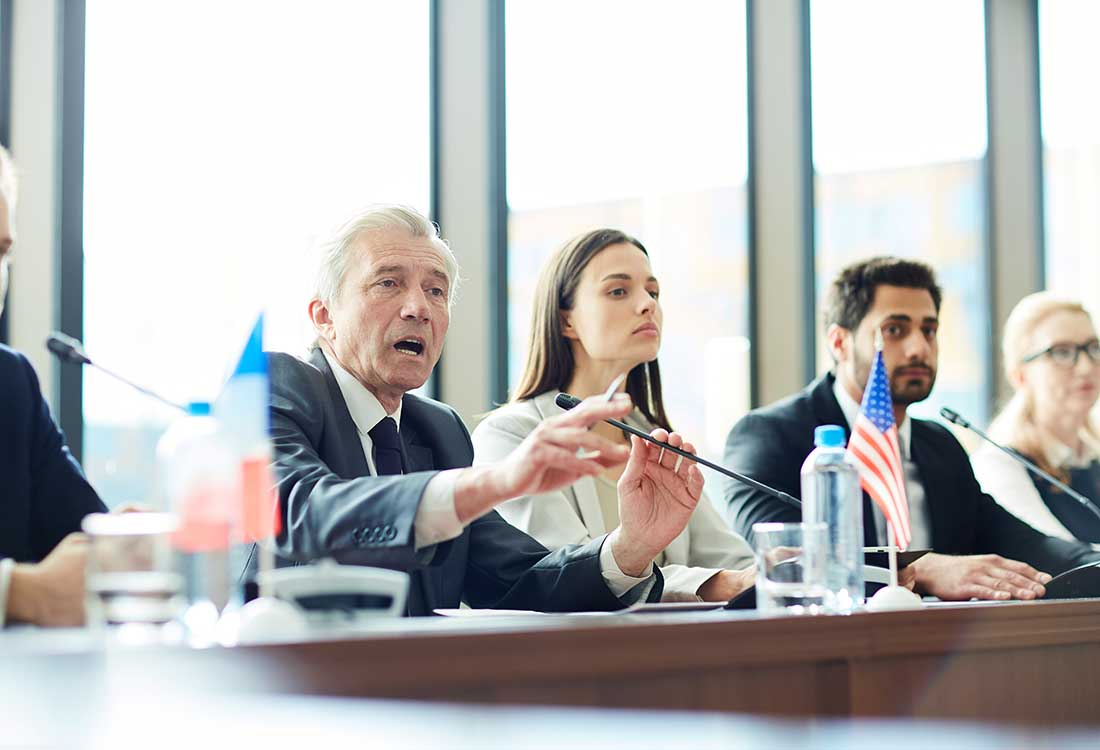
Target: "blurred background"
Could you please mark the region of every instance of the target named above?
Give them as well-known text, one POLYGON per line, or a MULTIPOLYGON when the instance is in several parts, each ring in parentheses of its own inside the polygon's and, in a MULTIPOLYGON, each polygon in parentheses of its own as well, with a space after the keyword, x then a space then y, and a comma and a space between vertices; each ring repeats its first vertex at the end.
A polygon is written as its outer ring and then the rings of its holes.
POLYGON ((81 338, 94 360, 178 401, 214 398, 256 314, 266 312, 268 348, 301 353, 310 336, 306 312, 310 245, 353 208, 372 202, 404 202, 432 215, 457 254, 465 279, 440 367, 424 390, 456 407, 469 423, 507 396, 523 365, 535 278, 544 257, 574 235, 602 225, 626 230, 646 244, 661 285, 666 324, 660 361, 672 423, 719 457, 726 432, 746 410, 792 393, 828 367, 818 311, 830 278, 847 262, 879 253, 924 259, 936 268, 944 287, 939 378, 932 398, 914 411, 930 417, 945 403, 983 425, 1005 393, 996 352, 1001 323, 1019 297, 1046 287, 1100 306, 1100 103, 1094 93, 1100 2, 1078 0, 308 0, 0 0, 0 141, 9 144, 21 178, 11 290, 0 339, 31 354, 54 410, 94 484, 110 505, 144 500, 152 483, 153 449, 173 414, 91 370, 62 369, 48 359, 41 342, 53 328, 81 338))

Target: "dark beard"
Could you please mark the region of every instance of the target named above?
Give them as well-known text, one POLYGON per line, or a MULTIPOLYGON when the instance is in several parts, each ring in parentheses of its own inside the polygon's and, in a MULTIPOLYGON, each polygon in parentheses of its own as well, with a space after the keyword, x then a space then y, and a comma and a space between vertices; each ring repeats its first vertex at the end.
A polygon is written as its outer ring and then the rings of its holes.
MULTIPOLYGON (((918 386, 908 387, 908 378, 896 375, 894 371, 888 370, 888 374, 892 403, 897 406, 907 406, 924 400, 928 397, 935 382, 936 372, 934 368, 929 367, 929 377, 927 386, 918 386)), ((870 375, 870 370, 873 363, 873 357, 869 360, 863 360, 860 354, 857 350, 854 354, 854 365, 859 378, 860 391, 865 392, 870 375)), ((913 366, 913 363, 908 363, 904 366, 913 366)))

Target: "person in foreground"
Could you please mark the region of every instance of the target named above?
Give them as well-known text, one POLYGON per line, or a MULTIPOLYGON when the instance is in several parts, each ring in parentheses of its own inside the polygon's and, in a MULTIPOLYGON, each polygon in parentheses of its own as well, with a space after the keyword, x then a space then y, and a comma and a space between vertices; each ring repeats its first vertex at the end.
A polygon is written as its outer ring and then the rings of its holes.
MULTIPOLYGON (((903 462, 912 533, 911 548, 934 550, 902 571, 901 579, 918 592, 945 600, 1035 598, 1043 596, 1051 575, 1100 558, 1086 546, 1044 536, 1016 518, 981 491, 965 451, 948 430, 935 422, 909 418, 906 407, 928 397, 937 375, 940 290, 932 270, 921 263, 882 256, 850 265, 831 283, 825 313, 827 346, 835 364, 833 371, 815 381, 799 394, 746 415, 728 433, 725 464, 798 497, 802 461, 811 450, 814 427, 828 423, 847 427, 855 421, 873 360, 875 332, 881 332, 903 462)), ((729 485, 724 495, 733 527, 748 537, 755 522, 799 520, 799 510, 748 487, 729 485)), ((865 544, 880 545, 887 543, 884 518, 864 493, 865 544)))
MULTIPOLYGON (((657 280, 652 274, 647 251, 637 240, 613 229, 599 229, 581 235, 553 254, 543 268, 536 291, 527 363, 511 403, 487 416, 474 431, 475 466, 505 459, 547 418, 562 413, 554 398, 563 391, 581 398, 603 393, 618 376, 629 373, 619 388, 628 392, 636 408, 625 420, 663 440, 672 429, 664 410, 657 359, 663 320, 657 280)), ((685 529, 658 556, 666 601, 727 601, 753 584, 752 552, 743 539, 731 532, 709 500, 702 498, 685 529)), ((571 544, 587 544, 618 526, 621 495, 633 491, 620 466, 614 466, 546 494, 522 496, 504 503, 497 509, 505 519, 553 550, 571 544)), ((629 444, 623 432, 606 423, 598 423, 592 431, 617 444, 629 444)))
MULTIPOLYGON (((1093 502, 1100 501, 1100 427, 1090 415, 1100 393, 1100 341, 1090 316, 1081 304, 1043 291, 1021 299, 1006 321, 1003 338, 1003 361, 1014 395, 990 426, 991 437, 1019 452, 1093 502)), ((1100 518, 1061 490, 1027 471, 1021 464, 988 444, 972 456, 973 469, 984 490, 1013 514, 1044 534, 1063 539, 1100 544, 1100 518)))
MULTIPOLYGON (((107 510, 87 481, 51 417, 33 368, 24 355, 0 344, 0 626, 7 620, 50 626, 75 626, 84 623, 84 566, 87 542, 79 532, 84 515, 107 510)), ((8 268, 14 237, 12 214, 16 197, 16 180, 10 154, 0 145, 0 309, 2 313, 7 290, 8 268)))
MULTIPOLYGON (((473 457, 469 434, 457 414, 446 405, 408 393, 426 382, 442 351, 458 274, 454 256, 431 222, 412 209, 382 205, 357 214, 322 248, 315 292, 308 311, 318 338, 307 362, 279 352, 270 354, 272 439, 283 529, 275 541, 277 554, 290 561, 308 561, 329 556, 343 563, 389 567, 413 574, 407 613, 418 616, 465 601, 472 606, 556 611, 617 609, 639 600, 659 600, 663 584, 652 560, 683 530, 701 494, 703 478, 695 464, 682 465, 640 439, 627 449, 588 429, 605 418, 626 416, 633 406, 625 393, 608 402, 589 400, 571 412, 546 420, 506 458, 495 464, 468 469, 473 457), (491 510, 513 497, 543 494, 625 462, 624 479, 633 489, 622 495, 618 528, 587 543, 551 552, 491 510)), ((682 437, 672 433, 669 443, 683 445, 682 437)))

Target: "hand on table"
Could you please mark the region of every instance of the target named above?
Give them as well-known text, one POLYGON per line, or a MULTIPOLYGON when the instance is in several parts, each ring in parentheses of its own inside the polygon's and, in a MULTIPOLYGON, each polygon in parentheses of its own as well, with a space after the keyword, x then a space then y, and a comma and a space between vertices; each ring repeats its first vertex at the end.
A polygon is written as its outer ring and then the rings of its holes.
POLYGON ((1005 600, 1012 599, 1031 600, 1045 596, 1044 584, 1051 580, 1051 575, 1036 570, 1025 563, 1004 558, 994 554, 963 556, 954 556, 931 553, 919 559, 899 572, 899 583, 912 585, 916 592, 935 596, 944 601, 955 601, 972 599, 1005 600))
POLYGON ((13 570, 9 587, 7 608, 9 619, 46 626, 80 626, 84 624, 85 561, 87 556, 88 540, 82 533, 70 533, 38 564, 17 564, 13 570))
POLYGON ((750 566, 742 570, 723 570, 711 577, 699 588, 697 595, 704 601, 713 602, 728 601, 755 584, 756 566, 750 566))

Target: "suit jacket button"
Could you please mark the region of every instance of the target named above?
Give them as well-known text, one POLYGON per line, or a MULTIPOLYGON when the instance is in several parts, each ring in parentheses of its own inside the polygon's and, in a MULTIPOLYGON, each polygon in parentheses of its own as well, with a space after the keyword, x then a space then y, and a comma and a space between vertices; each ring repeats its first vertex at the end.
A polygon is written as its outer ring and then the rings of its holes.
POLYGON ((384 541, 391 541, 397 537, 397 531, 395 527, 391 525, 387 525, 384 537, 384 541))

